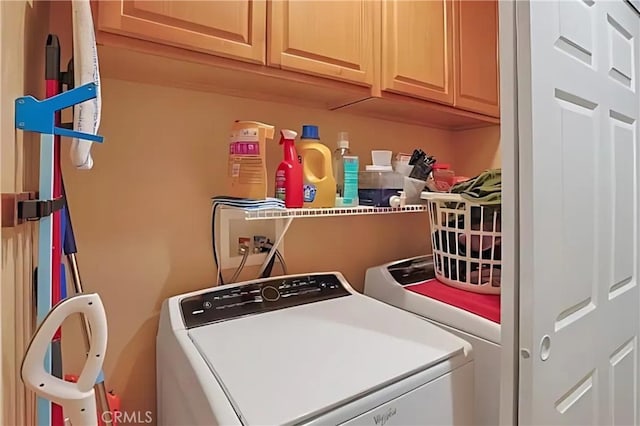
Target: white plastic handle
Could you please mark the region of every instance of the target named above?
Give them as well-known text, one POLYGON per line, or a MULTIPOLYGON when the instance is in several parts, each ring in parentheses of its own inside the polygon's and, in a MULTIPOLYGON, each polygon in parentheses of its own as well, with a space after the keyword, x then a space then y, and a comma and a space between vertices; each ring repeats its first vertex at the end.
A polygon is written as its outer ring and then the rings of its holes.
POLYGON ((100 297, 96 294, 80 294, 65 299, 52 308, 40 325, 30 342, 23 360, 21 370, 21 377, 26 386, 37 394, 62 406, 64 415, 70 419, 72 426, 84 426, 97 425, 98 419, 94 392, 93 387, 102 367, 107 345, 107 324, 105 311, 100 297), (90 346, 85 365, 76 383, 64 381, 48 373, 44 368, 44 362, 45 356, 55 332, 62 324, 66 318, 75 313, 82 313, 87 317, 91 331, 90 346))

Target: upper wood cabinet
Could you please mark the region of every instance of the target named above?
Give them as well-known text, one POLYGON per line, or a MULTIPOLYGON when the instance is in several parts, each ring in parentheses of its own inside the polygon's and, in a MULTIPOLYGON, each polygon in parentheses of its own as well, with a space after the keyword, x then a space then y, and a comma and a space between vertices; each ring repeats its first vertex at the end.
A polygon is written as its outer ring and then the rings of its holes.
POLYGON ((434 0, 426 1, 384 0, 382 8, 382 75, 381 90, 451 105, 466 110, 499 118, 498 5, 497 0, 434 0))
POLYGON ((285 69, 370 86, 374 83, 374 24, 374 8, 379 7, 376 2, 369 0, 339 1, 278 0, 269 2, 270 11, 268 25, 268 64, 285 69))
POLYGON ((201 1, 133 0, 100 0, 98 4, 98 30, 114 33, 182 48, 255 63, 264 64, 266 60, 265 38, 266 34, 266 0, 201 1))
POLYGON ((498 48, 498 5, 497 0, 476 0, 472 1, 454 1, 455 55, 455 103, 456 107, 499 118, 499 71, 498 48))
POLYGON ((137 78, 146 81, 158 73, 171 84, 247 97, 297 102, 334 110, 339 108, 376 117, 451 129, 471 128, 499 123, 498 34, 498 0, 172 0, 92 0, 97 16, 97 37, 116 74, 126 73, 117 57, 132 59, 127 53, 114 50, 134 51, 175 60, 166 63, 161 71, 144 58, 138 68, 146 70, 137 78), (185 63, 196 64, 184 71, 178 71, 185 63))
POLYGON ((452 105, 454 101, 453 78, 453 16, 451 0, 411 1, 402 0, 385 0, 382 6, 382 26, 381 30, 382 42, 382 90, 452 105))

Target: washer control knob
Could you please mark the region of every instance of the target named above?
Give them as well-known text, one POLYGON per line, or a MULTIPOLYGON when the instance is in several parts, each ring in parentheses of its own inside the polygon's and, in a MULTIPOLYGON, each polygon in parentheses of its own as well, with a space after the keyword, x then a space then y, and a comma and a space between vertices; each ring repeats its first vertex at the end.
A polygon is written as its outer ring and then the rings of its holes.
POLYGON ((280 293, 277 288, 276 288, 272 286, 266 286, 262 288, 261 292, 262 298, 266 301, 272 302, 277 301, 280 297, 280 293))

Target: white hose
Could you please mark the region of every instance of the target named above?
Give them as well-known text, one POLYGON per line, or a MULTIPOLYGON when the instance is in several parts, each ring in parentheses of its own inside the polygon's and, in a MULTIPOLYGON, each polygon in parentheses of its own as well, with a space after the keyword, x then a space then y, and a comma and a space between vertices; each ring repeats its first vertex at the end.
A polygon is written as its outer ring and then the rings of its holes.
MULTIPOLYGON (((74 72, 74 86, 78 87, 91 82, 97 84, 97 94, 96 98, 86 101, 74 107, 74 130, 82 133, 97 134, 99 128, 101 116, 101 96, 100 79, 97 50, 91 8, 89 0, 72 0, 73 42, 74 72)), ((77 169, 92 169, 93 161, 90 151, 93 142, 73 138, 71 145, 70 155, 72 163, 77 169)))

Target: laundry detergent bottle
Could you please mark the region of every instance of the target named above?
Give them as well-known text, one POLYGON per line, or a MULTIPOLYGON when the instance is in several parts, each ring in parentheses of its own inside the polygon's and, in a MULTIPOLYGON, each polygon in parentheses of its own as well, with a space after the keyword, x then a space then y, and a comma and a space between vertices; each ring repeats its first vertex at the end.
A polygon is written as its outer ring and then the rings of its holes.
POLYGON ((295 144, 296 132, 292 130, 287 130, 283 129, 281 132, 281 138, 279 143, 284 146, 284 159, 279 165, 276 171, 275 186, 275 197, 284 201, 287 208, 299 208, 303 207, 303 180, 302 165, 297 154, 295 144))
POLYGON ((333 172, 332 159, 332 152, 328 147, 320 142, 318 127, 313 125, 303 125, 301 140, 298 146, 298 151, 302 159, 303 177, 304 207, 311 208, 330 208, 335 206, 336 182, 333 172))

